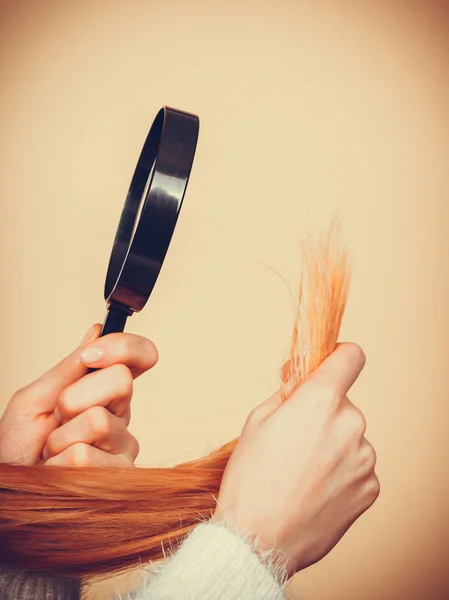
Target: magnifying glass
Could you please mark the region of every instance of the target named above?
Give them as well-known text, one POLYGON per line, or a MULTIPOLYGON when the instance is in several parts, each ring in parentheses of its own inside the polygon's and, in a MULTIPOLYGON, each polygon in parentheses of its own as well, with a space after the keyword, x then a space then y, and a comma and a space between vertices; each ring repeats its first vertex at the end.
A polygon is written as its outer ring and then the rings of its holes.
POLYGON ((168 107, 163 107, 156 116, 144 144, 133 175, 114 241, 107 271, 104 292, 107 310, 100 337, 110 333, 123 331, 128 317, 144 307, 154 287, 166 255, 177 221, 189 180, 195 154, 199 131, 199 116, 168 107))

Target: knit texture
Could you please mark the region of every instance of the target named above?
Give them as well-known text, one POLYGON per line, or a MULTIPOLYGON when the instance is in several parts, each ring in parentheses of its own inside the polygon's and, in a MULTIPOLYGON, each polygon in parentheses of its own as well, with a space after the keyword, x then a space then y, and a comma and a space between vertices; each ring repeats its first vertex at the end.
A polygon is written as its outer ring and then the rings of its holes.
POLYGON ((80 580, 62 579, 31 573, 16 570, 0 565, 0 600, 79 600, 80 594, 80 580))
POLYGON ((147 582, 147 577, 136 595, 128 596, 129 600, 287 600, 283 590, 287 577, 278 553, 274 550, 259 555, 255 552, 256 542, 252 542, 249 535, 244 536, 234 531, 229 524, 207 521, 196 526, 182 542, 176 552, 170 551, 166 562, 161 565, 150 564, 146 572, 152 578, 147 582))
MULTIPOLYGON (((285 587, 287 577, 282 554, 274 549, 261 553, 257 549, 257 537, 242 535, 233 529, 229 523, 218 523, 211 521, 204 521, 195 527, 182 542, 177 550, 164 551, 167 560, 161 565, 152 563, 144 570, 144 582, 136 595, 128 595, 127 600, 301 600, 285 587)), ((78 580, 51 577, 16 570, 0 565, 0 600, 79 600, 81 586, 78 580)))

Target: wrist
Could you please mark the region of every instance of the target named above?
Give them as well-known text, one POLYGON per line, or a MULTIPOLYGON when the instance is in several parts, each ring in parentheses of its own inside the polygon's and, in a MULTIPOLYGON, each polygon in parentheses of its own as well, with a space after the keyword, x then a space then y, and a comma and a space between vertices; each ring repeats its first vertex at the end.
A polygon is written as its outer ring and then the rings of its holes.
POLYGON ((283 585, 295 573, 294 569, 290 566, 291 562, 287 553, 277 544, 274 536, 269 540, 267 535, 258 530, 253 528, 232 514, 230 510, 226 510, 218 505, 210 520, 212 522, 227 528, 244 541, 258 557, 261 562, 265 565, 280 585, 283 585))

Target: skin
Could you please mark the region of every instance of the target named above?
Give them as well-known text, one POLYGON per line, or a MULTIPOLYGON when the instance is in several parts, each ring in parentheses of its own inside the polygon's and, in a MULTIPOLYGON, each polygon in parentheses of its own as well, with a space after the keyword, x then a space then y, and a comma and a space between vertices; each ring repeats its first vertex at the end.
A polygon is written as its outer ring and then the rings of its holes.
POLYGON ((130 405, 133 389, 133 380, 153 367, 158 359, 158 352, 154 344, 148 339, 128 333, 116 333, 100 338, 101 324, 96 324, 87 333, 80 346, 37 380, 16 392, 11 399, 0 421, 0 462, 25 465, 92 466, 123 465, 133 464, 139 452, 138 441, 126 430, 130 420, 130 405), (84 350, 94 347, 103 350, 103 357, 92 363, 87 363, 84 350), (102 369, 87 375, 88 366, 102 369))
POLYGON ((213 520, 230 522, 240 533, 258 535, 257 546, 259 551, 277 548, 289 576, 323 558, 336 544, 357 518, 373 504, 379 495, 379 482, 375 473, 376 453, 365 437, 366 423, 364 416, 348 399, 347 393, 364 367, 365 355, 358 345, 346 343, 339 346, 283 404, 278 392, 250 413, 236 447, 225 469, 213 520))
MULTIPOLYGON (((224 472, 213 520, 230 522, 241 533, 257 533, 257 550, 261 552, 273 548, 279 550, 289 576, 320 560, 333 548, 348 529, 378 498, 380 487, 375 471, 376 453, 365 437, 366 422, 362 413, 348 400, 347 393, 365 366, 365 355, 358 345, 342 343, 283 404, 278 392, 251 411, 235 449, 224 472)), ((47 465, 92 466, 133 464, 138 452, 138 443, 128 431, 133 380, 154 366, 158 359, 157 349, 150 340, 136 335, 120 333, 98 338, 102 325, 96 324, 88 333, 80 346, 36 381, 15 393, 0 421, 0 462, 33 465, 43 462, 47 465), (86 349, 101 348, 104 355, 88 365, 102 370, 87 375, 86 349)))

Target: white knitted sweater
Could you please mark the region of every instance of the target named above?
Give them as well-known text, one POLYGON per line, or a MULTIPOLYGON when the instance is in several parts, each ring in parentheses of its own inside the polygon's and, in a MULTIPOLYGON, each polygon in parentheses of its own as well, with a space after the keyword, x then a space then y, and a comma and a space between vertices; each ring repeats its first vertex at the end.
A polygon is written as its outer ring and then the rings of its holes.
MULTIPOLYGON (((274 550, 261 554, 256 552, 257 538, 252 542, 249 535, 243 536, 238 533, 228 524, 205 521, 198 524, 181 543, 178 549, 174 552, 170 550, 170 555, 162 565, 151 564, 145 571, 152 576, 145 580, 138 592, 127 597, 130 600, 299 600, 299 596, 293 596, 291 591, 285 589, 287 575, 282 564, 282 556, 274 550)), ((0 565, 0 600, 80 600, 80 582, 76 580, 54 578, 49 576, 24 572, 0 565)))
POLYGON ((143 583, 136 595, 128 596, 129 600, 287 600, 285 586, 287 575, 278 553, 270 551, 260 555, 255 552, 257 540, 251 542, 249 536, 243 536, 234 531, 229 525, 207 521, 197 525, 183 541, 175 553, 170 550, 170 556, 162 566, 151 565, 148 570, 152 577, 143 583))

